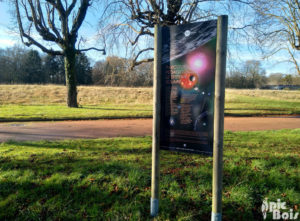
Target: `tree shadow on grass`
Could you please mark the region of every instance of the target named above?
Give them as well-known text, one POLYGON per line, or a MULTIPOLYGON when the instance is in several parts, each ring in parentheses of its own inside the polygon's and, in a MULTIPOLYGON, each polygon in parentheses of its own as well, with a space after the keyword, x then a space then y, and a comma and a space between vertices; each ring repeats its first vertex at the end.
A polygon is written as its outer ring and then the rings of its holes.
MULTIPOLYGON (((125 217, 132 210, 137 210, 146 209, 139 206, 136 208, 132 208, 128 205, 129 201, 139 200, 149 194, 151 190, 141 191, 150 185, 150 169, 146 170, 140 165, 133 166, 131 161, 99 159, 94 160, 84 159, 72 159, 63 156, 59 158, 51 159, 51 157, 42 160, 38 155, 26 160, 18 160, 14 159, 2 161, 0 169, 5 175, 0 180, 0 211, 12 211, 8 213, 0 212, 0 219, 11 219, 15 216, 20 217, 20 220, 28 220, 41 219, 45 216, 55 219, 59 217, 64 219, 72 217, 77 220, 81 220, 84 216, 93 217, 99 220, 104 220, 104 212, 111 210, 116 212, 119 208, 125 217), (138 181, 129 183, 128 176, 133 171, 137 171, 138 178, 142 179, 146 179, 136 190, 134 186, 138 181), (24 174, 28 174, 33 177, 27 178, 24 174), (123 185, 118 186, 122 179, 123 185), (15 177, 10 176, 10 170, 15 177)), ((105 220, 115 220, 115 214, 111 213, 105 220)))
POLYGON ((271 108, 273 107, 265 108, 261 108, 251 107, 247 107, 243 108, 240 107, 236 108, 225 108, 225 110, 250 110, 265 111, 291 111, 285 108, 271 108))
MULTIPOLYGON (((107 140, 89 140, 77 142, 68 141, 64 142, 13 142, 7 143, 13 146, 22 146, 38 148, 58 149, 60 152, 45 154, 41 151, 36 154, 25 153, 26 159, 19 159, 12 157, 0 157, 0 170, 3 174, 0 180, 0 219, 36 220, 41 219, 63 219, 80 220, 84 219, 107 220, 150 220, 149 214, 150 182, 151 148, 134 141, 133 146, 142 148, 130 148, 128 140, 109 139, 107 140), (68 150, 79 150, 77 152, 68 150), (26 179, 26 175, 31 177, 26 179)), ((280 198, 284 201, 289 199, 282 196, 276 196, 276 192, 284 193, 288 190, 290 191, 299 192, 299 178, 286 169, 298 166, 297 157, 277 156, 270 154, 246 156, 234 155, 224 156, 224 192, 223 197, 224 201, 223 208, 224 220, 260 220, 262 217, 260 213, 260 207, 265 195, 272 193, 275 199, 280 198), (263 163, 261 168, 252 162, 261 160, 263 163), (273 167, 278 168, 278 174, 270 171, 273 167), (250 198, 244 199, 240 197, 244 194, 250 198), (286 165, 281 166, 282 161, 286 165)), ((210 186, 205 189, 209 191, 197 190, 194 196, 188 197, 189 188, 202 184, 211 185, 210 175, 211 171, 196 170, 201 167, 210 168, 211 158, 197 158, 197 163, 193 162, 194 157, 188 154, 170 153, 164 151, 162 155, 161 170, 161 192, 160 213, 163 220, 174 220, 190 215, 189 220, 207 220, 210 216, 211 203, 210 186)), ((297 202, 291 201, 291 205, 297 202)))
MULTIPOLYGON (((0 131, 0 134, 4 134, 9 135, 25 137, 26 139, 26 136, 32 137, 33 136, 37 138, 44 137, 42 136, 52 137, 56 138, 60 136, 56 134, 47 134, 41 133, 43 134, 34 133, 18 132, 15 131, 11 132, 4 131, 0 131)), ((73 136, 67 135, 68 137, 68 139, 83 139, 77 136, 73 136)), ((8 144, 8 142, 12 143, 15 141, 12 140, 7 142, 8 144)), ((64 136, 60 137, 63 138, 63 137, 64 136)), ((15 143, 17 143, 16 141, 15 143)))
MULTIPOLYGON (((70 140, 62 141, 43 141, 39 142, 23 141, 9 141, 5 144, 12 145, 18 147, 41 148, 65 150, 91 151, 95 151, 101 153, 114 153, 112 152, 123 154, 135 154, 133 155, 139 154, 139 155, 151 153, 151 144, 147 147, 143 146, 137 141, 135 144, 136 148, 125 147, 124 149, 124 144, 122 144, 122 139, 107 139, 106 142, 103 138, 101 141, 93 139, 89 140, 81 140, 78 142, 70 140)), ((125 143, 129 141, 126 140, 125 143)), ((130 138, 133 139, 135 138, 130 138)))
MULTIPOLYGON (((150 182, 150 169, 144 170, 145 162, 125 161, 118 159, 89 159, 85 157, 69 158, 65 156, 43 158, 38 155, 25 160, 12 159, 1 162, 1 172, 19 171, 19 177, 9 177, 0 179, 0 212, 0 219, 13 219, 17 217, 21 220, 28 219, 32 220, 49 218, 54 219, 70 219, 75 220, 86 219, 109 220, 124 220, 129 217, 133 220, 150 220, 149 214, 150 182), (130 171, 136 171, 139 179, 147 181, 133 180, 129 178, 130 171), (33 179, 26 179, 22 174, 31 170, 33 179), (81 175, 76 177, 69 175, 74 172, 81 175)), ((248 158, 241 158, 245 165, 235 166, 229 166, 230 162, 225 164, 224 173, 224 192, 231 190, 231 195, 223 194, 225 199, 223 208, 224 220, 260 220, 260 207, 264 196, 271 191, 278 190, 284 192, 288 189, 295 188, 295 192, 299 190, 299 186, 295 185, 297 181, 296 175, 292 178, 285 174, 269 174, 265 171, 246 166, 248 158), (234 192, 237 187, 243 187, 247 189, 251 202, 240 200, 234 197, 234 192)), ((162 173, 160 213, 163 218, 174 220, 186 213, 191 215, 190 220, 205 220, 210 217, 211 201, 210 191, 199 190, 193 198, 187 197, 188 187, 194 184, 210 184, 209 175, 210 171, 205 171, 205 176, 194 174, 198 165, 191 163, 191 167, 187 164, 183 166, 175 159, 171 159, 168 166, 173 170, 162 173), (176 192, 182 189, 181 194, 172 195, 172 191, 176 192), (180 184, 174 189, 171 184, 175 182, 180 184), (183 174, 176 168, 189 172, 183 174)), ((278 157, 270 157, 269 161, 277 162, 278 157)), ((284 157, 280 160, 288 161, 289 157, 284 157)), ((257 158, 250 158, 250 160, 257 160, 257 158)))
POLYGON ((295 170, 292 175, 290 168, 297 168, 298 160, 295 158, 280 156, 268 156, 266 157, 238 157, 238 161, 230 160, 224 163, 224 176, 223 180, 224 192, 223 198, 225 198, 224 209, 224 216, 233 217, 239 217, 245 214, 249 215, 248 219, 244 216, 241 218, 237 218, 237 220, 263 220, 261 212, 261 205, 266 196, 275 200, 280 199, 287 202, 287 208, 293 208, 297 203, 294 198, 294 194, 300 192, 300 180, 297 176, 295 170), (248 197, 243 199, 242 194, 248 197))
POLYGON ((128 189, 122 187, 118 187, 115 183, 111 182, 107 186, 100 184, 95 181, 84 184, 70 182, 54 183, 22 182, 0 181, 0 186, 10 190, 10 194, 6 196, 0 195, 0 220, 8 220, 6 219, 14 220, 44 220, 48 219, 55 220, 84 220, 88 219, 99 220, 117 220, 118 218, 122 220, 126 217, 133 215, 137 213, 141 220, 145 220, 149 219, 149 214, 148 202, 150 192, 140 191, 134 190, 134 188, 128 189), (131 204, 136 200, 143 203, 137 205, 131 204))

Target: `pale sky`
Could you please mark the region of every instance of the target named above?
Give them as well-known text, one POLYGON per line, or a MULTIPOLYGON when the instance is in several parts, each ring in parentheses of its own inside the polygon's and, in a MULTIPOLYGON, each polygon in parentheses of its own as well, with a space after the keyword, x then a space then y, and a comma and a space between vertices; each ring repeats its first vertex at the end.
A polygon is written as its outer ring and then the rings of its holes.
MULTIPOLYGON (((262 60, 258 52, 249 50, 247 45, 245 43, 238 46, 239 50, 236 50, 235 47, 228 46, 231 53, 232 58, 237 61, 242 62, 248 60, 261 60, 262 66, 266 70, 267 74, 274 73, 278 73, 291 74, 295 72, 293 65, 289 63, 283 62, 288 55, 283 52, 277 54, 267 60, 262 60)), ((10 29, 14 23, 12 20, 12 16, 9 12, 9 6, 5 2, 0 2, 0 48, 5 48, 10 47, 16 44, 23 45, 18 34, 12 32, 10 29)), ((101 48, 102 46, 97 39, 97 28, 98 24, 97 19, 97 15, 101 12, 94 8, 89 10, 84 24, 80 29, 79 36, 83 36, 86 40, 85 47, 96 47, 101 48)), ((101 52, 97 52, 93 51, 86 54, 92 59, 93 62, 100 60, 104 60, 106 56, 112 56, 112 55, 124 57, 125 55, 125 49, 120 48, 119 50, 113 52, 109 52, 105 57, 101 52)))

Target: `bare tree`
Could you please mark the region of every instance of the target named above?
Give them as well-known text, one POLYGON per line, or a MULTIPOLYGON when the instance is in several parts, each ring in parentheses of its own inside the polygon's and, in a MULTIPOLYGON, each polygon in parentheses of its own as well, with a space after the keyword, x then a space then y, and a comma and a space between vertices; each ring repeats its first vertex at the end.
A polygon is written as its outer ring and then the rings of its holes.
POLYGON ((110 56, 112 57, 107 57, 105 61, 99 61, 94 65, 93 70, 93 79, 94 83, 98 85, 121 86, 128 86, 132 87, 139 86, 148 86, 152 85, 153 65, 151 62, 141 64, 136 67, 130 71, 129 69, 129 65, 131 61, 125 58, 114 56, 110 56))
MULTIPOLYGON (((217 14, 215 9, 216 4, 221 5, 224 3, 212 0, 117 0, 115 1, 110 1, 105 10, 102 18, 99 24, 102 30, 106 30, 105 33, 109 32, 111 37, 110 40, 114 44, 120 41, 120 37, 123 37, 125 45, 129 42, 135 52, 132 61, 131 69, 135 66, 145 62, 150 62, 154 59, 146 55, 153 50, 152 39, 154 35, 154 27, 156 24, 163 25, 175 25, 198 21, 202 19, 206 19, 215 18, 217 14), (104 21, 113 14, 117 21, 103 28, 104 21), (203 8, 199 6, 203 4, 203 8), (138 44, 142 42, 142 46, 138 44)), ((108 40, 107 34, 106 36, 106 40, 108 40)))
POLYGON ((243 69, 242 67, 242 71, 248 79, 251 87, 255 88, 259 88, 265 84, 266 83, 266 79, 265 74, 266 76, 266 72, 261 66, 261 62, 257 60, 247 60, 245 63, 243 69))
MULTIPOLYGON (((112 43, 120 42, 120 38, 125 37, 122 43, 127 44, 126 49, 132 46, 134 53, 132 67, 142 63, 153 60, 149 54, 153 49, 153 28, 155 24, 164 25, 174 25, 214 18, 218 15, 223 14, 229 14, 230 18, 230 22, 229 26, 230 32, 230 45, 239 48, 239 43, 245 40, 249 43, 248 48, 251 52, 256 53, 258 45, 263 53, 263 60, 281 51, 285 51, 291 56, 285 60, 293 63, 300 75, 299 59, 298 61, 299 51, 299 28, 300 17, 299 0, 233 0, 225 1, 203 0, 116 0, 109 2, 101 21, 102 26, 107 18, 114 14, 113 24, 111 24, 105 28, 106 32, 110 32, 112 37, 110 39, 112 43)), ((107 36, 105 40, 110 40, 107 36)))
POLYGON ((254 31, 254 38, 260 47, 267 58, 281 51, 286 51, 291 57, 285 61, 293 63, 299 75, 300 75, 300 64, 298 59, 297 61, 297 56, 299 56, 300 46, 300 0, 249 0, 251 1, 244 1, 255 11, 256 15, 254 20, 256 25, 253 29, 254 31))
POLYGON ((73 0, 72 1, 64 0, 14 0, 19 30, 22 41, 27 47, 34 45, 41 49, 44 52, 51 55, 59 55, 64 56, 64 60, 67 91, 67 103, 68 107, 78 107, 77 98, 76 78, 75 69, 75 61, 76 54, 93 49, 105 53, 105 49, 90 48, 82 49, 76 48, 76 44, 78 37, 78 32, 86 16, 87 11, 91 4, 92 0, 79 0, 81 1, 73 0), (44 42, 51 42, 50 46, 44 42), (54 44, 56 49, 50 47, 54 44))

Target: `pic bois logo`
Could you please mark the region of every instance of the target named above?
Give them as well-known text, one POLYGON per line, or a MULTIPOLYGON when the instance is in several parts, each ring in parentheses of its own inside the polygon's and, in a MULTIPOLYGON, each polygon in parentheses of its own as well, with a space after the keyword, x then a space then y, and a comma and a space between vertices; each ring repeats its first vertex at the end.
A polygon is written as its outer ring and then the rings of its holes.
POLYGON ((269 200, 265 199, 262 204, 261 208, 264 220, 268 217, 273 219, 274 220, 298 220, 299 216, 299 212, 296 212, 292 209, 288 209, 286 206, 286 202, 281 202, 281 200, 277 198, 277 202, 267 201, 269 200))

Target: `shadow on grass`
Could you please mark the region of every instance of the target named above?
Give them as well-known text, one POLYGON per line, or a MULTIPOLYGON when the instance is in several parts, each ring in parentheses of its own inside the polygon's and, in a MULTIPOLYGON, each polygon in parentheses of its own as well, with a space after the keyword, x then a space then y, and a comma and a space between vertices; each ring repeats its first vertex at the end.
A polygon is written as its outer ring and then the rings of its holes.
POLYGON ((240 108, 241 107, 237 108, 225 108, 225 110, 249 110, 264 111, 283 111, 287 112, 291 111, 291 110, 284 108, 280 109, 276 108, 269 107, 271 108, 260 108, 252 107, 254 108, 249 107, 245 108, 240 108))
MULTIPOLYGON (((150 220, 149 212, 151 161, 150 136, 142 141, 138 139, 113 139, 54 142, 8 142, 8 149, 27 146, 29 150, 23 150, 25 159, 17 159, 21 156, 16 154, 11 157, 0 157, 0 220, 10 219, 29 220, 47 219, 56 220, 84 220, 150 220), (40 147, 46 149, 38 151, 40 147)), ((300 182, 295 170, 290 170, 299 166, 298 156, 292 157, 273 154, 265 151, 248 156, 242 156, 243 152, 232 153, 230 149, 224 157, 224 169, 223 220, 262 220, 260 207, 265 196, 270 196, 276 200, 278 197, 287 202, 289 208, 293 207, 296 201, 300 182)), ((162 151, 161 156, 160 199, 160 220, 209 220, 211 207, 211 173, 212 159, 193 155, 162 151)), ((244 135, 230 132, 225 135, 232 135, 231 139, 238 141, 245 139, 244 135)), ((273 142, 276 137, 268 142, 273 142)), ((257 135, 256 139, 261 137, 257 135)))
POLYGON ((145 203, 133 206, 134 200, 145 202, 149 200, 149 192, 145 195, 133 188, 128 190, 118 186, 112 182, 107 186, 99 184, 99 180, 83 184, 72 181, 64 181, 60 183, 43 183, 26 181, 22 182, 0 181, 0 188, 9 190, 5 197, 1 192, 1 198, 7 198, 5 202, 0 204, 0 217, 3 221, 7 219, 14 220, 76 220, 115 220, 129 216, 135 215, 142 220, 149 220, 149 205, 145 203))
MULTIPOLYGON (((44 159, 37 155, 25 160, 1 160, 1 171, 19 171, 19 177, 15 179, 8 177, 0 180, 0 212, 0 218, 7 219, 18 217, 22 219, 31 219, 49 217, 56 219, 70 219, 95 218, 101 220, 124 219, 129 216, 145 220, 149 220, 150 174, 150 170, 143 169, 145 163, 138 163, 131 161, 105 159, 105 156, 94 159, 88 159, 63 155, 44 159), (128 179, 130 171, 138 171, 138 179, 147 180, 143 182, 128 179), (21 175, 29 171, 33 178, 28 179, 21 175), (79 174, 75 178, 72 173, 79 174)), ((258 206, 262 203, 263 197, 270 190, 276 189, 283 192, 290 188, 298 188, 296 176, 291 178, 281 173, 268 175, 268 171, 251 169, 245 166, 247 158, 242 158, 244 165, 229 167, 225 163, 224 178, 224 186, 232 191, 239 185, 250 186, 254 189, 249 189, 249 194, 252 207, 246 206, 250 203, 230 197, 224 201, 224 220, 232 220, 235 216, 240 220, 259 220, 260 214, 258 206)), ((191 198, 186 196, 186 187, 190 182, 210 185, 211 181, 208 170, 205 176, 192 175, 200 165, 188 167, 188 163, 184 167, 178 162, 174 169, 190 170, 188 179, 178 172, 162 173, 162 186, 168 187, 162 189, 161 212, 166 219, 176 220, 179 214, 189 211, 192 216, 190 220, 204 220, 209 219, 211 198, 208 192, 199 192, 191 198), (172 183, 180 181, 181 186, 174 190, 172 183), (171 191, 179 191, 183 187, 183 191, 179 196, 171 191)), ((269 157, 269 162, 278 162, 278 158, 269 157)), ((284 157, 280 160, 288 161, 289 157, 284 157)))
MULTIPOLYGON (((126 178, 126 173, 115 172, 119 170, 128 171, 137 168, 121 165, 107 165, 96 168, 107 173, 104 177, 87 180, 84 176, 77 179, 66 179, 47 181, 54 174, 61 171, 52 171, 50 174, 31 181, 22 181, 16 180, 14 181, 0 180, 1 199, 6 198, 7 204, 2 202, 0 206, 1 211, 0 216, 3 219, 9 219, 17 216, 21 219, 34 219, 35 216, 42 220, 46 217, 66 219, 67 218, 75 219, 94 218, 100 220, 109 220, 119 218, 124 219, 128 216, 137 214, 141 220, 149 220, 149 202, 150 192, 148 188, 150 184, 130 187, 120 186, 114 182, 117 180, 126 178), (138 204, 134 204, 133 201, 138 201, 138 204)), ((184 196, 184 194, 176 197, 172 197, 172 192, 164 191, 161 200, 161 212, 167 217, 175 220, 178 215, 178 211, 184 212, 189 211, 192 216, 190 220, 206 220, 210 215, 210 200, 209 193, 202 199, 197 195, 192 199, 184 196)), ((259 220, 260 214, 258 208, 252 210, 243 205, 243 201, 231 200, 224 203, 224 220, 233 220, 233 216, 240 220, 259 220), (241 212, 242 208, 246 211, 241 212)), ((252 205, 261 205, 262 197, 268 190, 274 186, 281 189, 273 179, 268 180, 269 185, 264 188, 261 184, 261 179, 265 174, 248 174, 248 176, 259 177, 250 181, 255 182, 258 187, 252 193, 252 205)), ((93 174, 93 163, 89 163, 90 165, 83 170, 88 174, 93 174)), ((233 176, 237 176, 234 171, 230 170, 225 170, 233 176)), ((210 182, 210 180, 201 180, 205 183, 210 182)), ((22 162, 10 162, 17 165, 22 162)), ((143 175, 146 178, 145 172, 140 171, 143 175)), ((40 173, 32 168, 36 174, 40 173)), ((58 161, 53 163, 63 163, 58 161)))
MULTIPOLYGON (((60 139, 65 137, 63 136, 60 137, 60 136, 56 134, 47 134, 41 133, 43 134, 33 133, 19 132, 15 131, 11 132, 4 131, 0 131, 0 134, 12 135, 16 136, 20 136, 25 137, 25 138, 29 136, 29 137, 33 137, 31 136, 38 138, 47 136, 48 137, 53 137, 60 138, 60 139)), ((73 136, 67 135, 68 139, 81 139, 79 138, 83 139, 84 137, 73 136)))
POLYGON ((97 117, 79 117, 81 116, 75 117, 63 117, 59 118, 55 117, 41 118, 37 117, 29 118, 20 118, 22 119, 14 118, 5 118, 0 119, 0 122, 4 122, 2 123, 9 122, 35 122, 54 121, 64 121, 68 120, 72 121, 85 120, 93 120, 110 119, 114 120, 125 119, 147 119, 152 118, 152 113, 146 114, 148 115, 136 116, 127 116, 127 114, 124 116, 120 115, 120 114, 116 116, 106 115, 108 116, 105 115, 97 117))
POLYGON ((40 142, 22 141, 8 141, 4 144, 12 145, 18 147, 25 147, 45 149, 52 149, 67 150, 88 151, 92 151, 96 152, 100 154, 114 153, 120 155, 128 154, 137 155, 148 154, 152 152, 151 145, 148 147, 135 147, 137 148, 124 147, 124 145, 120 139, 115 139, 115 141, 108 138, 106 142, 103 138, 100 143, 95 140, 85 140, 80 142, 64 141, 44 141, 40 142), (103 145, 108 145, 108 148, 103 148, 103 145), (64 145, 61 143, 64 142, 64 145))

